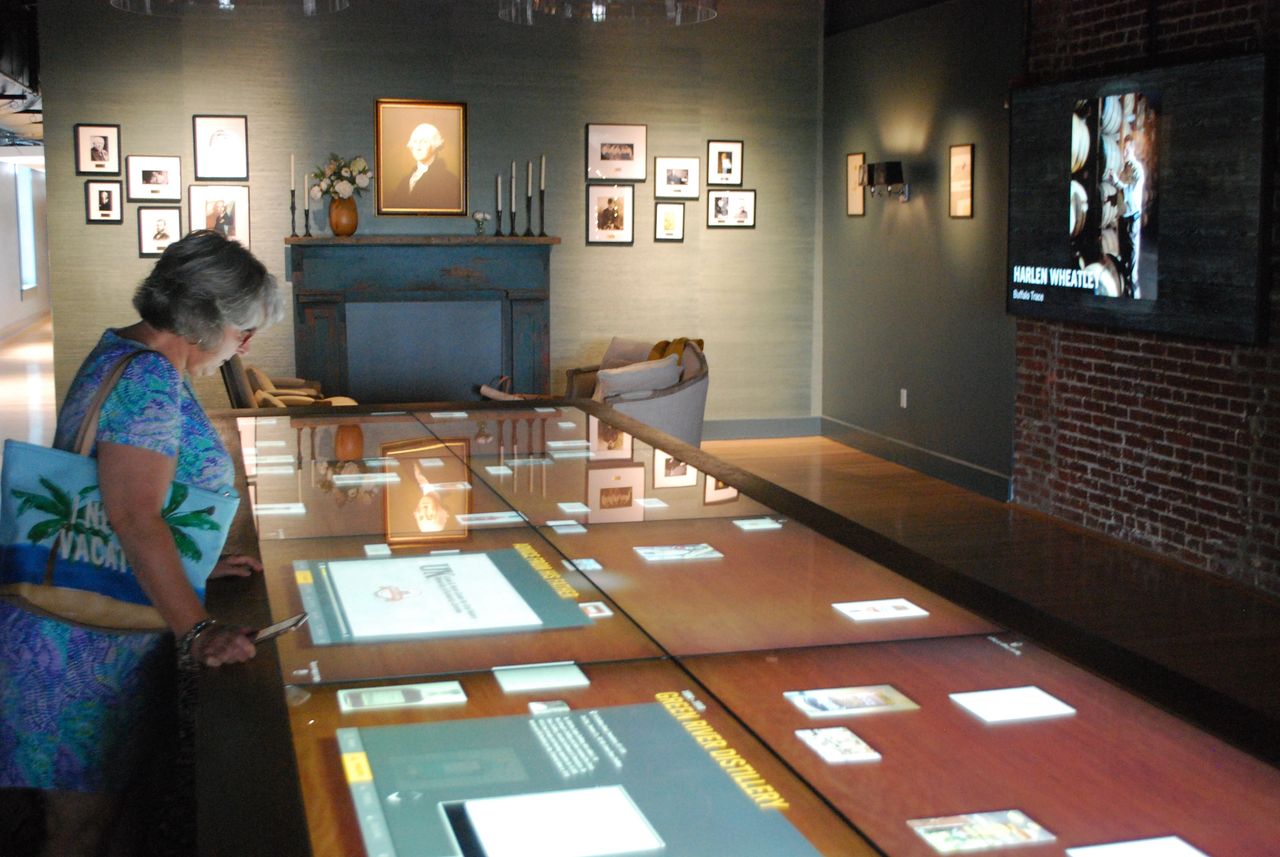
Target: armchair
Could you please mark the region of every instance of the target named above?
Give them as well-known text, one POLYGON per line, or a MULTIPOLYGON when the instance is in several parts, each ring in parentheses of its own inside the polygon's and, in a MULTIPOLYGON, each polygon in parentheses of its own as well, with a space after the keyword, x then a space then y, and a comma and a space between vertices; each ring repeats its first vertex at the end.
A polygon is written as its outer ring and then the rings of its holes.
POLYGON ((323 397, 318 384, 295 378, 272 378, 259 368, 245 364, 238 354, 220 367, 231 408, 240 408, 343 405, 357 405, 354 399, 343 396, 323 397))
POLYGON ((663 372, 662 360, 647 360, 654 349, 651 343, 614 337, 598 365, 567 369, 566 397, 593 398, 694 446, 700 446, 709 380, 708 364, 700 347, 692 340, 685 344, 673 379, 656 387, 648 383, 663 372), (627 381, 629 375, 636 376, 637 384, 627 381))

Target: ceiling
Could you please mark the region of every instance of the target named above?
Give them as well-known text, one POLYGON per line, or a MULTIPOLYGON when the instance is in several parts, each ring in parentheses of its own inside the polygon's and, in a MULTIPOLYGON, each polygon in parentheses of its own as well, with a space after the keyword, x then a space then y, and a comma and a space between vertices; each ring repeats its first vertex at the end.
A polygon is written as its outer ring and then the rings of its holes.
MULTIPOLYGON (((40 93, 37 27, 37 0, 0 0, 0 146, 22 146, 42 143, 43 138, 42 101, 40 93)), ((826 33, 830 35, 909 12, 939 2, 939 0, 824 0, 826 33)))
POLYGON ((0 0, 0 146, 26 145, 38 143, 43 140, 42 104, 39 92, 39 65, 36 20, 36 0, 0 0))

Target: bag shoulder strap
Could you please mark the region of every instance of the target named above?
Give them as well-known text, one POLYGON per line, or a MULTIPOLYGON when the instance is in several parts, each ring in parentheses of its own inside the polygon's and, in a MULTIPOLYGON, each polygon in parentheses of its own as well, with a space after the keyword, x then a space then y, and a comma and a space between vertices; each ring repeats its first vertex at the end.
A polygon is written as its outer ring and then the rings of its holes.
POLYGON ((93 398, 78 430, 72 449, 77 454, 88 456, 92 449, 97 435, 99 414, 106 399, 120 379, 129 364, 141 354, 154 351, 154 349, 143 348, 131 352, 121 357, 101 383, 93 398))

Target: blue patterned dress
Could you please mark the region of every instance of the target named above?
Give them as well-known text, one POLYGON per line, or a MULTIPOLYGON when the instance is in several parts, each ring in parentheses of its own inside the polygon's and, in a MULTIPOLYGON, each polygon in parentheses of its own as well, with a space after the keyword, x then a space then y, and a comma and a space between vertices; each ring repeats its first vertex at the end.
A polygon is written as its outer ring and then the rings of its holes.
MULTIPOLYGON (((149 732, 143 725, 167 663, 173 658, 172 637, 166 633, 116 633, 87 630, 29 613, 0 601, 0 786, 85 791, 116 791, 127 785, 149 732)), ((199 405, 190 386, 167 359, 155 352, 134 358, 102 407, 96 439, 150 449, 176 459, 176 480, 217 491, 233 486, 233 466, 216 432, 199 405)), ((108 329, 77 372, 59 415, 55 446, 69 449, 98 386, 122 356, 145 347, 108 329)))

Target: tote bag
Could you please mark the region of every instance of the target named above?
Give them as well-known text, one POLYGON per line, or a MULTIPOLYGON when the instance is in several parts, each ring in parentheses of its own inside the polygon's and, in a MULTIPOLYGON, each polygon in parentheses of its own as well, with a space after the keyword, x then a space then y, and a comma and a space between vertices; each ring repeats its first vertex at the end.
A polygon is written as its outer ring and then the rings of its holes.
MULTIPOLYGON (((166 627, 157 610, 152 607, 127 561, 108 519, 99 493, 97 461, 88 455, 96 435, 99 410, 111 390, 137 351, 121 359, 101 385, 86 414, 72 452, 6 439, 0 485, 0 596, 17 601, 30 610, 78 625, 114 630, 155 631, 166 627)), ((206 580, 219 558, 239 502, 236 492, 219 493, 174 481, 162 512, 179 552, 188 581, 203 600, 206 580)))

